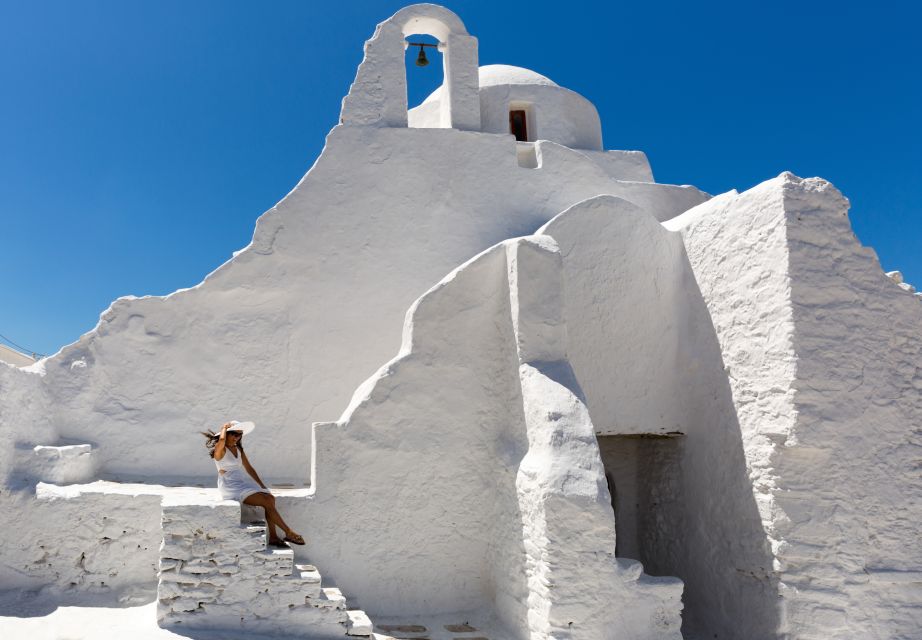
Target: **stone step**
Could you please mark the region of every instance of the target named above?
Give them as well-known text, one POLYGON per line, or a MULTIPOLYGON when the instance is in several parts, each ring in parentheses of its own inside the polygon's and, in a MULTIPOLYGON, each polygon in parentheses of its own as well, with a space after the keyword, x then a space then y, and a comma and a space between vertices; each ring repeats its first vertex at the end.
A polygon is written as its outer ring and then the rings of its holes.
POLYGON ((345 597, 339 589, 334 587, 321 588, 321 595, 311 603, 314 606, 326 608, 333 608, 342 610, 346 610, 347 606, 345 597))
POLYGON ((320 584, 322 579, 320 574, 314 566, 310 565, 295 565, 296 575, 299 575, 303 583, 308 584, 320 584))
POLYGON ((373 624, 365 612, 361 610, 347 610, 348 620, 346 627, 346 634, 350 636, 371 636, 373 632, 373 624))
POLYGON ((291 547, 267 547, 268 529, 265 522, 252 521, 241 524, 239 506, 225 501, 209 504, 187 502, 161 504, 163 537, 160 552, 160 578, 158 586, 158 620, 162 626, 222 630, 250 631, 272 635, 307 632, 313 637, 371 637, 372 625, 364 611, 347 609, 347 600, 338 588, 322 586, 322 576, 314 565, 295 562, 295 553, 291 547))

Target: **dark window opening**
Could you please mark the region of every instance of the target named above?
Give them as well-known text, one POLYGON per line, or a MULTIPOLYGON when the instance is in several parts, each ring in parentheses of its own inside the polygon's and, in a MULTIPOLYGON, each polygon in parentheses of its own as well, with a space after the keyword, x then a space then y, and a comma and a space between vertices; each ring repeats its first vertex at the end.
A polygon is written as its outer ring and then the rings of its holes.
POLYGON ((524 142, 528 141, 527 125, 526 114, 526 110, 511 110, 509 115, 510 121, 510 132, 515 136, 516 140, 524 142))

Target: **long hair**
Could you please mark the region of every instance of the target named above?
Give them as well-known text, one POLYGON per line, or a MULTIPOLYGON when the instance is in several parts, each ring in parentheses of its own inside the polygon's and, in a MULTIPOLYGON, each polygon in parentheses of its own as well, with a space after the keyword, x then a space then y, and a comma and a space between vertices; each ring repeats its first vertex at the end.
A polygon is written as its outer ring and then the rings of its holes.
MULTIPOLYGON (((210 457, 214 458, 215 452, 215 448, 220 439, 220 434, 210 430, 200 432, 205 438, 205 446, 208 450, 210 457)), ((242 442, 243 436, 241 435, 237 443, 237 449, 243 450, 242 442)))

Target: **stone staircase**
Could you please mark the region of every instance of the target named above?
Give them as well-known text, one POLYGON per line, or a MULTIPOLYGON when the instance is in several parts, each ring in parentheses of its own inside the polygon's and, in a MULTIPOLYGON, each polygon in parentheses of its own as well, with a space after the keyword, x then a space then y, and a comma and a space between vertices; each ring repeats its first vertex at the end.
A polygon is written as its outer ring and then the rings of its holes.
POLYGON ((338 588, 323 588, 320 572, 312 565, 295 564, 292 548, 267 548, 267 529, 264 523, 240 524, 240 504, 233 501, 218 501, 209 504, 164 498, 162 505, 163 540, 160 548, 158 591, 158 622, 160 626, 175 629, 205 629, 322 639, 372 635, 372 624, 364 612, 348 609, 345 598, 338 588))

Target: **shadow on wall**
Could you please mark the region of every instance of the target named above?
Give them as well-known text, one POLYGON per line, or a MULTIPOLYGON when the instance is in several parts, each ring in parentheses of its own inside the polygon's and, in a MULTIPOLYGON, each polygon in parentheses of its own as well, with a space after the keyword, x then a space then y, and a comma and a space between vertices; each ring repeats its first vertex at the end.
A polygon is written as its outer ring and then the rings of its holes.
POLYGON ((651 214, 619 198, 600 196, 575 205, 547 224, 541 231, 557 239, 564 261, 569 359, 586 396, 594 425, 604 434, 686 434, 668 441, 637 443, 612 447, 603 436, 601 453, 622 457, 621 466, 634 466, 634 470, 605 469, 623 477, 621 499, 632 505, 634 531, 617 551, 639 557, 648 573, 676 576, 685 581, 683 631, 708 637, 760 639, 776 637, 780 623, 777 579, 773 572, 770 545, 762 525, 747 468, 740 426, 715 329, 696 281, 680 235, 666 230, 651 214))
MULTIPOLYGON (((765 639, 778 637, 780 621, 778 580, 772 569, 773 557, 752 492, 739 426, 728 383, 702 384, 702 380, 717 380, 706 371, 723 372, 723 361, 708 317, 707 323, 692 322, 694 334, 689 336, 697 347, 694 368, 689 368, 685 401, 688 412, 688 434, 671 436, 630 434, 597 437, 611 492, 617 531, 616 556, 639 560, 650 575, 679 577, 685 582, 683 632, 694 637, 765 639)), ((697 289, 689 286, 690 312, 704 320, 697 298, 697 289)))
POLYGON ((349 422, 318 424, 315 430, 315 496, 306 513, 293 513, 292 525, 301 526, 312 540, 311 559, 327 570, 354 602, 374 616, 490 609, 495 593, 503 593, 506 585, 495 585, 499 575, 524 575, 523 542, 506 531, 521 531, 515 485, 517 467, 528 448, 520 429, 517 365, 511 324, 504 249, 500 244, 471 261, 452 278, 432 289, 411 309, 402 352, 358 390, 346 414, 349 422))
POLYGON ((682 255, 686 276, 684 305, 687 315, 680 344, 690 348, 680 351, 676 365, 685 378, 684 399, 689 418, 681 459, 681 478, 675 500, 685 507, 672 518, 665 515, 644 552, 659 559, 653 565, 681 578, 686 582, 684 600, 687 614, 683 622, 683 632, 725 638, 769 639, 778 637, 781 624, 779 582, 773 567, 773 556, 757 505, 747 466, 740 423, 733 400, 716 332, 684 251, 682 255), (678 532, 681 546, 673 546, 665 533, 678 532))

